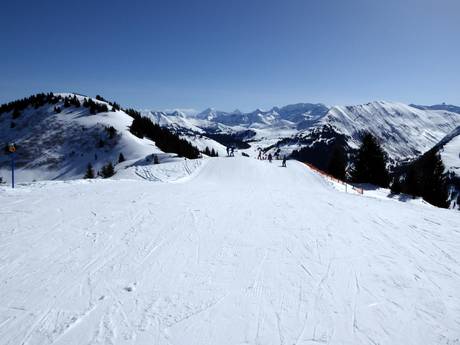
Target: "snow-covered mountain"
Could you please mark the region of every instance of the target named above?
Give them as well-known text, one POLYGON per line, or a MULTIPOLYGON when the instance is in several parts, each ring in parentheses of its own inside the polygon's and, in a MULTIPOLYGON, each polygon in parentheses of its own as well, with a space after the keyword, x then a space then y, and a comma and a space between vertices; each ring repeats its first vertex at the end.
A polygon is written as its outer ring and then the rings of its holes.
POLYGON ((459 126, 441 140, 437 145, 433 147, 434 152, 440 156, 444 166, 447 182, 449 189, 449 200, 451 208, 460 208, 460 126, 459 126))
POLYGON ((450 105, 428 106, 413 106, 395 102, 376 101, 367 104, 348 106, 336 106, 329 108, 322 104, 302 103, 273 108, 269 110, 258 109, 244 114, 240 111, 226 112, 209 108, 193 116, 174 113, 152 112, 156 122, 173 128, 191 131, 197 133, 221 133, 234 134, 248 129, 254 131, 254 136, 250 138, 253 146, 265 148, 281 149, 285 154, 290 154, 295 149, 308 146, 314 150, 317 142, 332 141, 337 136, 345 136, 347 145, 352 149, 358 147, 362 131, 369 131, 380 139, 391 160, 395 162, 416 157, 430 149, 450 132, 460 125, 460 114, 453 111, 457 108, 450 105))
POLYGON ((202 152, 204 152, 206 148, 213 149, 220 155, 224 155, 226 152, 226 148, 221 144, 210 138, 205 135, 206 131, 202 128, 208 128, 213 125, 208 124, 208 120, 201 119, 191 116, 187 116, 184 112, 176 111, 169 113, 162 111, 142 111, 140 115, 150 118, 155 123, 168 128, 175 133, 184 139, 192 143, 202 152))
POLYGON ((257 109, 251 112, 246 113, 236 110, 230 113, 216 110, 211 108, 205 110, 197 115, 196 118, 203 119, 229 126, 235 126, 248 128, 259 129, 270 127, 275 128, 289 127, 296 128, 299 126, 304 127, 308 123, 312 123, 319 119, 327 113, 328 109, 325 105, 321 104, 300 103, 285 106, 280 108, 278 106, 268 110, 257 109))
MULTIPOLYGON (((151 140, 139 138, 130 133, 129 127, 134 119, 121 110, 116 110, 106 102, 79 95, 61 93, 54 95, 51 103, 45 102, 37 107, 30 105, 16 114, 12 111, 5 112, 0 115, 0 142, 4 145, 13 142, 17 145, 16 163, 19 180, 24 181, 35 179, 70 179, 83 177, 89 162, 96 171, 109 162, 118 163, 120 152, 127 161, 140 159, 152 154, 161 152, 151 140), (90 108, 83 106, 85 99, 102 106, 97 113, 92 114, 90 108), (71 98, 75 97, 81 105, 64 105, 65 97, 71 98)), ((10 158, 5 154, 1 154, 0 159, 0 176, 9 176, 10 158)))
POLYGON ((460 115, 460 107, 455 105, 445 104, 447 103, 443 103, 441 104, 432 105, 428 106, 424 105, 419 105, 411 104, 411 106, 419 109, 426 110, 443 110, 451 112, 459 113, 460 115))
POLYGON ((447 171, 455 173, 456 175, 460 177, 460 126, 459 126, 443 139, 436 147, 436 148, 440 154, 447 171))
MULTIPOLYGON (((393 102, 378 101, 360 105, 327 107, 323 104, 301 103, 264 110, 259 109, 246 113, 240 111, 226 112, 209 108, 200 113, 189 114, 179 111, 142 111, 141 115, 150 118, 152 122, 168 128, 203 152, 208 148, 222 156, 226 154, 226 146, 234 146, 254 157, 260 148, 268 152, 290 155, 294 150, 302 150, 304 158, 322 168, 327 164, 333 147, 337 142, 351 151, 358 147, 362 133, 367 130, 379 138, 392 164, 416 158, 437 145, 443 148, 446 165, 449 171, 457 174, 455 129, 460 125, 460 114, 453 111, 457 108, 451 105, 417 106, 393 102), (444 139, 451 138, 448 146, 439 142, 444 139)), ((86 97, 72 94, 57 94, 57 103, 26 107, 17 118, 11 110, 0 115, 0 138, 3 144, 15 140, 21 153, 18 163, 21 172, 26 175, 28 171, 33 171, 33 179, 68 179, 82 176, 88 163, 92 163, 96 171, 108 161, 115 162, 121 152, 127 160, 142 160, 148 155, 162 153, 151 140, 137 138, 128 131, 133 117, 99 98, 91 101, 105 106, 106 110, 94 114, 86 107, 65 106, 63 97, 76 97, 82 104, 86 97)), ((0 176, 7 174, 9 158, 3 154, 0 158, 0 176)))
MULTIPOLYGON (((323 128, 328 132, 333 131, 338 135, 342 135, 346 137, 348 145, 352 148, 358 147, 362 131, 369 131, 380 139, 391 160, 396 161, 413 158, 425 152, 433 147, 446 135, 460 125, 460 114, 442 110, 420 109, 402 103, 378 101, 356 106, 335 106, 311 128, 303 131, 296 135, 298 142, 304 145, 314 145, 317 137, 317 132, 323 128)), ((333 133, 323 140, 332 140, 335 134, 333 133)))

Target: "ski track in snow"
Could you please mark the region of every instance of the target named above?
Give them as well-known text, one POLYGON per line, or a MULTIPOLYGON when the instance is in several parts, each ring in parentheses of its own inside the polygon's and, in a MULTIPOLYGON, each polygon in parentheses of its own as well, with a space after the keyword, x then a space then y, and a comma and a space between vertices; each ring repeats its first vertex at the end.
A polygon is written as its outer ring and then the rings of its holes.
POLYGON ((123 180, 39 184, 1 191, 0 260, 0 345, 71 344, 240 344, 404 344, 460 344, 460 214, 454 211, 342 193, 302 164, 289 161, 287 170, 266 162, 242 158, 211 159, 190 178, 178 183, 157 183, 123 180))

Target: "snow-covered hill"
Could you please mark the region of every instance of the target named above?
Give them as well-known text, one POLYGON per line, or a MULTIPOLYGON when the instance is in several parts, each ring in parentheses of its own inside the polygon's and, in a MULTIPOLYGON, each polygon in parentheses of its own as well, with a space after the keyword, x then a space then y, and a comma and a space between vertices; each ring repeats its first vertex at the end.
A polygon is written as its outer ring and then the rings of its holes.
POLYGON ((460 126, 459 126, 445 137, 435 146, 435 150, 437 150, 440 154, 445 167, 447 171, 452 172, 459 176, 460 176, 460 126))
POLYGON ((333 107, 321 121, 331 125, 342 133, 352 138, 351 143, 358 144, 357 133, 367 130, 373 133, 382 140, 382 144, 391 157, 398 159, 416 156, 430 149, 446 135, 460 124, 460 115, 451 112, 434 110, 420 110, 401 103, 379 102, 374 102, 369 104, 350 107, 333 107))
POLYGON ((454 211, 385 199, 340 192, 304 165, 289 160, 287 168, 248 158, 210 158, 184 183, 158 183, 130 180, 83 180, 64 182, 42 182, 12 190, 0 186, 1 221, 0 236, 0 345, 163 344, 187 345, 218 344, 311 344, 450 345, 459 343, 460 287, 460 214, 454 211))
POLYGON ((335 106, 312 128, 307 129, 296 136, 301 144, 313 146, 317 143, 318 131, 322 131, 322 127, 328 132, 328 136, 322 136, 323 140, 329 140, 338 135, 345 135, 348 146, 352 148, 357 148, 360 142, 360 138, 363 131, 369 131, 379 138, 390 159, 394 161, 413 158, 429 150, 435 145, 446 135, 460 125, 460 114, 442 110, 419 109, 400 103, 378 101, 362 105, 350 106, 335 106))
MULTIPOLYGON (((30 106, 20 112, 19 116, 15 119, 11 111, 0 115, 0 142, 4 145, 11 142, 16 143, 17 149, 17 182, 45 179, 70 179, 83 177, 88 163, 91 163, 96 171, 109 162, 117 163, 120 153, 128 160, 136 160, 152 154, 161 152, 151 140, 137 138, 128 131, 133 119, 121 110, 112 110, 112 106, 105 102, 95 99, 91 99, 94 103, 107 105, 108 111, 91 114, 89 108, 83 106, 84 100, 91 98, 72 94, 55 94, 56 97, 62 97, 54 104, 47 103, 37 108, 30 106), (75 97, 82 103, 79 107, 72 105, 64 107, 64 97, 75 97), (60 108, 60 112, 56 112, 56 108, 60 108)), ((10 157, 2 152, 0 156, 0 175, 5 180, 9 179, 9 171, 10 157)))
POLYGON ((449 199, 451 207, 458 209, 460 208, 460 126, 444 137, 433 149, 434 152, 440 156, 444 166, 448 185, 450 190, 449 193, 449 199))

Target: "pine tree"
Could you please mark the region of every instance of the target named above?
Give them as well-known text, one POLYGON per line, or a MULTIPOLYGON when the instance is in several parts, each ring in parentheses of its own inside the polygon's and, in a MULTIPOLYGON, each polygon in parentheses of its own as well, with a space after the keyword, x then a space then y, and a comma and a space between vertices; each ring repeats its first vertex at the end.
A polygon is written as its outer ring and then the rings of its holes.
POLYGON ((446 181, 446 177, 444 174, 445 169, 442 161, 439 155, 434 152, 426 154, 426 158, 423 170, 424 174, 422 192, 422 197, 428 202, 436 206, 441 207, 448 208, 448 190, 446 181))
POLYGON ((155 164, 159 164, 159 159, 158 155, 154 155, 153 158, 153 163, 155 164))
POLYGON ((208 147, 206 147, 204 152, 207 156, 211 156, 211 153, 208 147))
POLYGON ((396 194, 400 194, 402 191, 402 185, 400 180, 399 177, 395 177, 391 185, 391 193, 396 194))
POLYGON ((331 175, 338 179, 345 180, 346 176, 347 157, 344 148, 337 144, 333 148, 330 158, 328 166, 326 171, 331 175))
POLYGON ((113 166, 111 162, 108 163, 102 167, 101 172, 101 176, 104 178, 108 178, 114 175, 114 170, 113 166))
POLYGON ((354 168, 352 174, 352 178, 354 182, 363 183, 369 183, 384 187, 388 187, 389 181, 389 175, 386 166, 387 160, 387 156, 385 152, 381 147, 377 140, 371 133, 368 132, 363 135, 362 143, 357 153, 354 164, 354 168))
POLYGON ((134 119, 130 127, 130 132, 140 138, 146 137, 154 141, 158 148, 165 152, 172 152, 176 153, 180 156, 192 159, 199 157, 200 153, 198 149, 187 141, 181 138, 176 134, 172 132, 167 128, 159 126, 158 124, 154 124, 149 118, 141 116, 139 112, 131 109, 128 109, 124 111, 134 119))
POLYGON ((98 108, 98 112, 108 112, 109 110, 107 105, 105 104, 100 104, 98 108))
POLYGON ((18 108, 15 108, 12 114, 12 118, 14 119, 18 118, 21 114, 21 113, 18 108))
POLYGON ((409 169, 405 178, 403 188, 403 192, 414 196, 420 196, 421 194, 421 186, 420 170, 422 170, 418 168, 414 165, 412 165, 409 169))
POLYGON ((123 153, 121 153, 119 154, 118 163, 121 163, 125 161, 125 157, 124 157, 123 153))
POLYGON ((108 127, 105 127, 105 129, 109 137, 109 139, 113 139, 116 135, 117 134, 117 130, 112 126, 108 127))
POLYGON ((94 171, 91 163, 88 163, 86 172, 84 178, 87 179, 93 179, 94 177, 94 171))

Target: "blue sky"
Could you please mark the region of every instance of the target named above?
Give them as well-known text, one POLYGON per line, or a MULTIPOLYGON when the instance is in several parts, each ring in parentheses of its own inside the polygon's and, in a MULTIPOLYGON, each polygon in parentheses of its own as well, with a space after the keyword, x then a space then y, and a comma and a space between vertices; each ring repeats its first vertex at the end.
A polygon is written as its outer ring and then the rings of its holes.
POLYGON ((189 108, 202 109, 209 106, 224 110, 264 108, 298 102, 322 102, 328 104, 355 104, 375 100, 389 100, 430 104, 442 102, 460 104, 460 0, 227 0, 209 0, 53 1, 17 1, 2 2, 0 14, 0 103, 43 91, 72 91, 90 95, 100 94, 125 106, 159 109, 170 108, 189 108))

